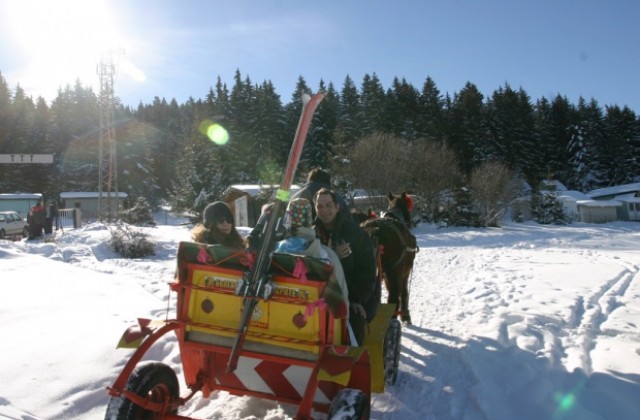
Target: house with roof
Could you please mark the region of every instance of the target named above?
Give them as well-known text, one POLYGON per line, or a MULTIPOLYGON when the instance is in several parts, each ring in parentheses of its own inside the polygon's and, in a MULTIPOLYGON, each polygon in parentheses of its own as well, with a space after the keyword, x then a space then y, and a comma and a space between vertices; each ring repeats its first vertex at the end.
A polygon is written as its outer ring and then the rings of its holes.
POLYGON ((618 209, 622 204, 616 200, 595 200, 583 193, 578 191, 568 190, 557 194, 558 201, 562 203, 564 214, 572 221, 587 223, 605 223, 618 220, 618 209))
MULTIPOLYGON (((605 223, 619 220, 619 209, 623 204, 617 200, 596 200, 588 195, 579 191, 569 190, 560 182, 555 180, 546 180, 541 182, 541 194, 555 194, 557 201, 562 204, 563 211, 569 222, 598 223, 605 223)), ((525 197, 521 197, 513 201, 510 206, 512 215, 517 215, 519 220, 532 220, 531 201, 531 196, 525 197)))
POLYGON ((627 220, 640 221, 640 183, 631 183, 627 184, 597 189, 587 193, 588 196, 597 201, 615 200, 621 204, 617 209, 617 213, 619 220, 627 220))
MULTIPOLYGON (((61 208, 79 209, 82 216, 82 220, 87 221, 97 220, 100 197, 100 192, 60 192, 61 208)), ((111 206, 111 213, 115 215, 116 206, 117 204, 119 210, 125 209, 125 202, 129 194, 124 192, 112 193, 110 202, 111 206)), ((102 200, 107 200, 107 193, 102 193, 102 200)))
POLYGON ((24 218, 26 218, 31 208, 39 201, 43 200, 43 195, 39 193, 13 193, 15 194, 2 193, 0 196, 0 211, 16 211, 24 218))

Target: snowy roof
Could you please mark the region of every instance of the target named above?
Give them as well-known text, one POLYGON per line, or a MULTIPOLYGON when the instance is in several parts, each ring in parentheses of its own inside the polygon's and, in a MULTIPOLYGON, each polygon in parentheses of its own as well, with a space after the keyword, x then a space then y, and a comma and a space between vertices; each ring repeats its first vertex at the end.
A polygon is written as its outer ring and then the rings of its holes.
POLYGON ((633 202, 640 203, 640 197, 636 197, 634 193, 627 193, 629 194, 625 194, 617 195, 615 198, 616 200, 626 202, 633 202))
MULTIPOLYGON (((229 189, 233 189, 241 191, 246 193, 253 197, 257 196, 261 190, 270 189, 277 189, 279 186, 279 184, 264 185, 262 184, 237 184, 229 186, 229 189)), ((291 185, 291 192, 294 192, 300 189, 300 186, 296 185, 291 185)))
POLYGON ((38 193, 19 193, 11 194, 3 193, 1 194, 0 195, 0 199, 16 200, 17 199, 40 199, 42 198, 42 194, 38 193))
MULTIPOLYGON (((63 199, 84 198, 98 198, 100 194, 99 192, 61 192, 59 197, 63 199)), ((124 198, 128 197, 127 193, 123 192, 118 192, 118 198, 124 198)), ((107 196, 110 194, 102 193, 103 196, 107 196)), ((111 193, 111 196, 115 196, 115 193, 111 193)))
POLYGON ((640 183, 633 183, 604 188, 593 190, 587 193, 587 195, 593 198, 610 195, 614 195, 627 193, 636 191, 640 191, 640 183))
POLYGON ((575 201, 583 200, 587 200, 591 201, 593 199, 580 191, 570 190, 565 190, 567 191, 562 191, 562 193, 557 195, 557 198, 560 199, 571 198, 577 200, 575 201))
POLYGON ((578 191, 572 190, 564 191, 562 193, 557 195, 558 200, 562 201, 569 200, 575 200, 576 204, 587 207, 616 207, 621 205, 620 201, 612 200, 595 200, 583 193, 578 191))
POLYGON ((586 200, 585 201, 581 201, 577 202, 582 206, 589 207, 617 207, 622 205, 623 204, 619 201, 613 200, 586 200))
POLYGON ((567 191, 567 190, 566 186, 559 181, 555 180, 544 180, 540 182, 543 185, 549 190, 554 191, 567 191))

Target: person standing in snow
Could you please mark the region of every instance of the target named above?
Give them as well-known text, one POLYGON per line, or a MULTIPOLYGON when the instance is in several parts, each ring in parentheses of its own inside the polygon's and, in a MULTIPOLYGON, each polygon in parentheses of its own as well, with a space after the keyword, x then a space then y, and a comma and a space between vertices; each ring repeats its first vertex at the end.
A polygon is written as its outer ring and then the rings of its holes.
POLYGON ((223 202, 217 201, 207 205, 203 213, 203 221, 194 227, 191 233, 192 241, 209 244, 218 244, 233 248, 244 248, 245 245, 243 240, 236 228, 233 216, 228 206, 223 202))
POLYGON ((350 312, 350 323, 358 343, 362 343, 365 335, 367 324, 373 319, 377 312, 381 297, 381 286, 376 274, 375 250, 372 241, 365 231, 353 222, 350 217, 345 217, 341 214, 336 192, 322 187, 315 195, 316 217, 314 221, 316 234, 322 243, 335 250, 339 257, 344 271, 349 292, 350 312))
POLYGON ((53 233, 53 224, 56 219, 57 221, 57 207, 53 200, 48 200, 44 211, 45 215, 44 220, 44 231, 45 239, 48 239, 53 233))
POLYGON ((31 208, 30 213, 31 217, 29 223, 30 235, 29 239, 38 238, 43 236, 43 230, 45 222, 45 208, 43 205, 41 199, 31 208))

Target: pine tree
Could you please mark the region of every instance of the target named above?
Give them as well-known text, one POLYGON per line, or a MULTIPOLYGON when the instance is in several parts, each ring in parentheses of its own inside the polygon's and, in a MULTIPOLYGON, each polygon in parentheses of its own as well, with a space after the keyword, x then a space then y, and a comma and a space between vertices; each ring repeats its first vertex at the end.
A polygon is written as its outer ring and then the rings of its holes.
POLYGON ((557 95, 551 104, 548 126, 548 131, 550 136, 547 143, 541 145, 541 149, 545 152, 545 160, 547 164, 546 172, 550 172, 554 174, 557 179, 564 183, 571 178, 571 172, 569 147, 575 126, 576 120, 575 108, 570 104, 566 97, 557 95))
POLYGON ((385 131, 389 132, 408 140, 415 140, 418 136, 419 129, 418 122, 418 99, 419 95, 417 90, 403 78, 401 81, 394 77, 391 89, 388 90, 387 95, 386 108, 384 117, 386 126, 385 131))
POLYGON ((542 191, 533 196, 532 205, 532 213, 534 220, 541 224, 551 224, 562 225, 566 224, 566 217, 564 213, 562 205, 558 199, 555 191, 542 191))
POLYGON ((462 90, 454 96, 451 108, 449 121, 450 131, 448 137, 450 140, 449 146, 455 151, 460 161, 461 169, 465 175, 469 175, 474 168, 486 159, 489 154, 485 132, 485 106, 483 102, 483 96, 479 91, 476 86, 468 82, 462 90))
POLYGON ((446 221, 448 226, 480 227, 484 226, 479 213, 474 204, 470 190, 466 187, 461 187, 453 189, 453 200, 445 211, 443 217, 446 221))
POLYGON ((521 90, 516 92, 507 83, 504 88, 500 88, 494 92, 491 99, 487 105, 487 124, 489 136, 488 151, 488 159, 502 162, 512 169, 519 169, 527 173, 533 170, 527 166, 532 159, 532 155, 537 152, 533 142, 533 130, 534 124, 533 109, 525 92, 521 90))
POLYGON ((287 154, 278 147, 284 144, 283 138, 285 123, 283 116, 284 112, 279 95, 276 95, 272 82, 264 82, 261 86, 255 89, 255 102, 252 108, 255 113, 255 122, 252 128, 252 134, 255 139, 254 144, 256 156, 255 166, 257 171, 256 175, 258 181, 268 184, 279 182, 281 170, 284 166, 287 154))
POLYGON ((361 123, 362 119, 362 111, 361 113, 359 94, 353 80, 347 75, 344 81, 339 98, 339 107, 337 128, 347 145, 353 146, 362 135, 361 123))
POLYGON ((570 158, 569 162, 571 169, 571 178, 567 180, 567 187, 581 191, 588 191, 600 184, 597 168, 597 148, 603 143, 603 131, 602 110, 594 99, 589 104, 580 96, 577 109, 577 120, 575 128, 572 132, 572 136, 568 148, 570 158))
POLYGON ((382 117, 385 107, 386 97, 384 89, 381 84, 377 75, 374 72, 373 75, 365 74, 360 91, 360 102, 362 113, 362 120, 361 124, 362 136, 366 136, 375 132, 379 132, 383 131, 384 123, 382 117))
POLYGON ((640 141, 640 132, 637 117, 628 107, 607 106, 604 121, 604 140, 601 146, 599 156, 599 165, 602 178, 606 186, 628 183, 633 182, 640 174, 638 166, 638 156, 637 152, 640 141))
POLYGON ((428 139, 441 140, 444 138, 444 112, 443 110, 444 102, 438 89, 434 81, 428 76, 424 83, 418 104, 417 125, 417 136, 428 139))
POLYGON ((339 105, 336 91, 331 83, 327 88, 321 79, 318 89, 319 92, 325 92, 325 97, 316 111, 303 152, 298 173, 302 175, 307 173, 309 169, 317 167, 327 168, 333 153, 333 133, 337 124, 337 110, 339 105))
POLYGON ((229 101, 230 123, 228 130, 230 136, 230 140, 227 146, 229 154, 227 156, 229 159, 231 167, 234 167, 238 177, 236 181, 243 182, 253 182, 257 179, 256 168, 256 164, 260 147, 255 147, 260 141, 253 131, 256 119, 255 104, 255 91, 248 76, 243 81, 239 70, 237 70, 234 77, 234 84, 231 90, 229 101))
POLYGON ((51 106, 52 123, 51 139, 57 156, 60 156, 62 164, 61 169, 65 174, 62 178, 61 190, 68 191, 98 191, 99 129, 99 121, 97 97, 90 88, 84 88, 78 80, 73 89, 69 86, 59 91, 51 106))

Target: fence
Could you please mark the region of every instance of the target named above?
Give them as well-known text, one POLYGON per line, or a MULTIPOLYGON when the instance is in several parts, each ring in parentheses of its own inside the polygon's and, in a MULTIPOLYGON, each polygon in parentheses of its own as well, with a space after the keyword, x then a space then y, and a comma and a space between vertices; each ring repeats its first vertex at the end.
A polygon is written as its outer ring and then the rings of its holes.
POLYGON ((65 228, 77 228, 81 227, 81 210, 77 208, 71 208, 67 209, 58 209, 58 222, 60 227, 65 228))

